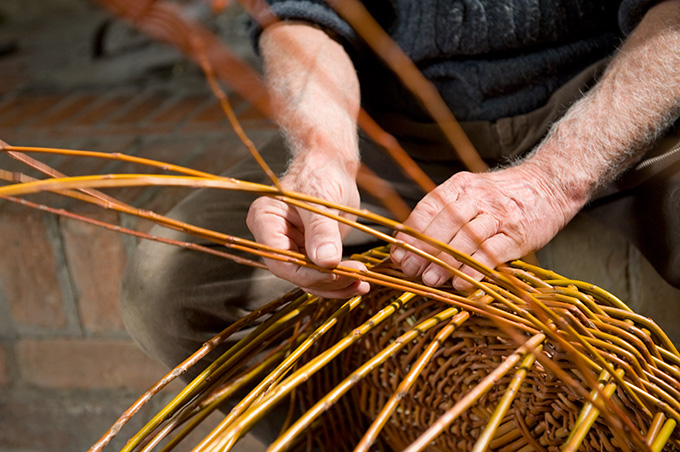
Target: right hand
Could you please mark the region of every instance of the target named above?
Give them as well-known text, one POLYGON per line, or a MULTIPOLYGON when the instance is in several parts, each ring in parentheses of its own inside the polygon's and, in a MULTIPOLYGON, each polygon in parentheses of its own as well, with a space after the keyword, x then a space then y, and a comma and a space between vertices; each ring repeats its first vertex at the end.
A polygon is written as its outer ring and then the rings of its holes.
MULTIPOLYGON (((261 197, 252 204, 248 212, 247 223, 257 242, 275 248, 300 252, 308 256, 316 265, 326 268, 333 268, 341 263, 345 266, 365 270, 365 265, 355 261, 342 261, 342 239, 349 231, 349 227, 329 218, 287 204, 280 200, 269 197, 261 197)), ((296 159, 280 182, 284 189, 298 192, 324 199, 331 202, 356 208, 359 206, 359 194, 355 180, 355 172, 338 161, 325 159, 321 162, 314 162, 314 157, 296 159)), ((294 264, 266 258, 265 263, 273 274, 289 281, 311 293, 328 298, 344 298, 368 292, 370 287, 367 282, 310 269, 294 264)), ((334 210, 327 210, 344 217, 351 218, 347 214, 334 210)))

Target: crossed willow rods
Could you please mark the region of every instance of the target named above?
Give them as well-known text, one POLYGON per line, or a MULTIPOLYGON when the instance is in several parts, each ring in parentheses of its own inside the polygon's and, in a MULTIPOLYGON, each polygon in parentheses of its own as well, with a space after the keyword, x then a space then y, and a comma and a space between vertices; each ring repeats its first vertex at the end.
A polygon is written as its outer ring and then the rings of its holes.
MULTIPOLYGON (((354 372, 295 423, 270 449, 283 450, 329 406, 375 367, 397 353, 402 345, 442 322, 447 322, 384 408, 356 450, 367 450, 395 409, 400 395, 407 391, 441 343, 473 313, 490 318, 520 344, 518 349, 434 424, 407 451, 421 450, 502 377, 519 364, 512 382, 475 450, 487 447, 528 369, 537 360, 587 401, 583 413, 564 450, 576 450, 597 416, 604 415, 616 436, 629 437, 637 447, 647 450, 661 450, 670 438, 680 414, 680 355, 657 325, 634 315, 620 300, 596 287, 570 280, 543 269, 519 262, 498 270, 489 269, 466 256, 399 223, 364 210, 352 209, 304 195, 258 184, 221 177, 157 161, 127 155, 4 145, 1 150, 51 177, 36 181, 20 173, 0 172, 0 177, 14 183, 0 188, 0 196, 30 206, 138 236, 205 251, 200 245, 169 241, 17 198, 33 193, 49 191, 148 220, 207 239, 231 249, 354 278, 404 292, 403 296, 392 302, 351 334, 295 371, 295 362, 332 326, 361 302, 361 296, 348 300, 313 333, 300 328, 300 333, 272 350, 264 361, 234 379, 229 370, 258 352, 271 347, 283 325, 291 324, 320 301, 309 295, 274 302, 223 332, 143 395, 91 450, 101 450, 129 419, 152 396, 226 339, 230 334, 265 313, 278 312, 209 367, 137 435, 130 440, 124 451, 132 451, 162 424, 163 430, 141 450, 148 450, 175 427, 197 414, 190 428, 238 389, 260 377, 273 363, 281 362, 200 446, 198 451, 227 450, 268 410, 339 353, 418 295, 445 303, 452 307, 424 320, 354 372), (413 252, 466 279, 478 289, 471 297, 429 287, 367 266, 365 271, 340 266, 331 270, 317 267, 300 253, 269 248, 255 242, 191 226, 145 210, 131 207, 94 189, 148 185, 206 187, 274 196, 288 203, 348 224, 391 244, 413 252), (66 177, 24 154, 28 152, 120 160, 176 172, 181 175, 119 174, 66 177), (437 258, 379 231, 329 212, 332 208, 416 237, 483 273, 489 280, 478 282, 437 258), (559 343, 582 372, 585 387, 539 351, 547 338, 559 343), (622 389, 650 424, 646 437, 610 398, 616 388, 622 389), (191 401, 208 388, 220 390, 201 402, 191 401), (624 323, 628 317, 647 328, 649 334, 624 323), (651 334, 662 344, 658 347, 649 339, 651 334), (624 333, 616 320, 620 323, 634 333, 624 333), (573 290, 574 285, 595 299, 573 290), (528 272, 545 278, 532 277, 528 272)), ((209 251, 243 264, 261 267, 260 263, 215 250, 209 251)), ((376 252, 381 261, 388 255, 376 252)))
MULTIPOLYGON (((0 188, 0 196, 14 202, 136 236, 210 253, 247 265, 264 268, 260 262, 199 245, 157 237, 19 198, 30 193, 50 191, 192 234, 231 249, 354 278, 404 292, 349 335, 297 369, 297 359, 362 302, 358 296, 337 305, 307 294, 288 295, 252 313, 208 342, 202 348, 158 382, 133 404, 91 450, 100 451, 150 398, 238 330, 268 313, 271 317, 212 364, 128 442, 123 451, 150 450, 173 430, 186 423, 185 429, 162 448, 168 451, 222 402, 247 385, 260 380, 260 384, 238 404, 221 425, 196 448, 200 451, 227 450, 265 413, 338 354, 419 295, 451 306, 428 316, 355 371, 299 419, 270 448, 279 451, 300 441, 300 432, 313 425, 320 414, 382 362, 399 352, 403 344, 443 324, 363 437, 355 450, 368 450, 398 406, 399 400, 412 386, 446 338, 474 314, 490 318, 517 343, 519 347, 406 450, 421 450, 502 377, 516 368, 510 384, 473 450, 485 450, 492 442, 526 374, 536 360, 586 401, 563 450, 577 450, 598 416, 605 416, 621 449, 632 450, 626 438, 638 449, 660 451, 670 441, 677 447, 677 439, 670 439, 680 416, 680 355, 664 333, 653 322, 636 315, 614 296, 598 288, 519 261, 495 270, 484 267, 469 257, 396 222, 362 210, 355 210, 282 189, 240 126, 215 78, 224 80, 265 112, 270 107, 257 77, 237 77, 252 73, 205 30, 181 18, 174 9, 157 1, 100 0, 118 14, 128 18, 152 36, 175 45, 201 65, 214 92, 239 135, 274 183, 272 187, 221 177, 157 161, 119 154, 1 145, 4 152, 49 176, 48 180, 35 180, 21 173, 0 172, 0 178, 14 183, 0 188), (151 185, 219 188, 276 197, 287 203, 340 221, 421 256, 470 282, 477 290, 469 297, 426 286, 380 268, 389 254, 379 250, 357 257, 367 264, 366 271, 339 266, 333 269, 319 268, 301 253, 269 248, 255 242, 199 228, 117 201, 96 188, 151 185), (175 172, 180 175, 123 174, 68 177, 27 156, 24 152, 115 159, 175 172), (347 213, 420 239, 484 274, 488 278, 478 283, 441 260, 392 237, 329 212, 327 208, 347 213), (577 367, 585 386, 540 352, 548 339, 560 345, 577 367), (623 391, 649 426, 637 425, 610 399, 617 389, 623 391), (335 309, 315 331, 308 331, 304 317, 320 307, 335 309), (298 322, 295 334, 283 341, 277 334, 298 322), (246 363, 253 355, 267 351, 263 361, 247 368, 246 363)), ((468 150, 470 146, 449 111, 413 65, 355 0, 331 3, 423 102, 472 170, 485 168, 468 150)), ((427 192, 434 185, 406 157, 399 145, 362 111, 358 123, 399 161, 406 172, 427 192)), ((247 7, 262 8, 257 1, 243 3, 247 7)))

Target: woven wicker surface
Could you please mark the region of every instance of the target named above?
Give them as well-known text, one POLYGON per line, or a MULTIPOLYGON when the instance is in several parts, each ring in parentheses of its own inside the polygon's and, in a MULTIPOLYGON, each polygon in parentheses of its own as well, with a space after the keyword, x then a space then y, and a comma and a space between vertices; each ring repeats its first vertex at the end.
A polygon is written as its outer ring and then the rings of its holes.
MULTIPOLYGON (((680 438, 675 430, 680 406, 680 354, 652 321, 632 313, 620 300, 593 285, 568 280, 548 271, 517 262, 501 269, 501 283, 483 282, 484 288, 464 297, 450 289, 450 298, 437 294, 425 295, 379 286, 366 295, 346 300, 324 300, 296 290, 264 309, 272 315, 260 323, 243 322, 239 327, 259 326, 247 337, 235 345, 131 441, 126 450, 141 450, 143 444, 156 441, 183 423, 194 424, 237 391, 249 386, 250 394, 239 399, 223 423, 194 450, 201 451, 229 450, 243 434, 267 416, 289 417, 270 450, 305 450, 464 451, 677 450, 680 438)), ((386 247, 355 256, 385 275, 400 275, 388 262, 386 247)))

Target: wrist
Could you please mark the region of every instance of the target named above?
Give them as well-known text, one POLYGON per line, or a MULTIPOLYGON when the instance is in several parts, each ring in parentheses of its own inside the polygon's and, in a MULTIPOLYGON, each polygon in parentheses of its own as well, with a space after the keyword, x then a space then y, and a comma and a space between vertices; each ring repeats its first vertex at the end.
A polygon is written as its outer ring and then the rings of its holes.
POLYGON ((344 151, 336 151, 332 148, 326 147, 314 147, 312 148, 306 148, 295 153, 289 164, 286 175, 308 175, 313 176, 317 174, 325 173, 327 169, 332 169, 335 171, 339 171, 349 177, 355 179, 360 165, 360 161, 358 157, 358 152, 344 151))
POLYGON ((523 178, 549 200, 555 210, 561 212, 565 220, 565 224, 588 202, 594 190, 588 178, 579 171, 571 167, 568 163, 549 155, 546 149, 540 149, 516 167, 522 174, 523 178))

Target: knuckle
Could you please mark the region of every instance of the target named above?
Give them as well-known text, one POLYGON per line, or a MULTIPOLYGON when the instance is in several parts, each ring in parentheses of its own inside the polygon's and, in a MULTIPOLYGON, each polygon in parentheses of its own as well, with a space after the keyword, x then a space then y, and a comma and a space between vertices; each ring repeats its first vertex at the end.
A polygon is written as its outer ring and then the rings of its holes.
POLYGON ((485 257, 489 264, 493 267, 503 262, 502 256, 505 246, 498 240, 488 240, 480 245, 479 250, 485 257))

